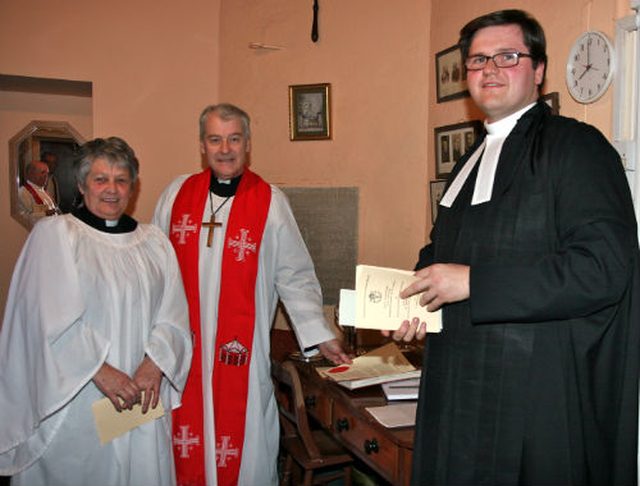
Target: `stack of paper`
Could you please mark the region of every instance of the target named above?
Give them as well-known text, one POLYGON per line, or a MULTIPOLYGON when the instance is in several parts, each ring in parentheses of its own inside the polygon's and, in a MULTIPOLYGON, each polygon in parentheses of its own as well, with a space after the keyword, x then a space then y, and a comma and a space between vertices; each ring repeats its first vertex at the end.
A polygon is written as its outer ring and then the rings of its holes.
POLYGON ((392 342, 356 358, 350 365, 340 365, 333 367, 315 368, 321 375, 337 382, 342 386, 351 389, 355 389, 383 383, 419 377, 421 372, 414 367, 404 356, 395 343, 392 342))
POLYGON ((420 377, 387 383, 383 383, 382 386, 383 391, 388 400, 415 400, 418 398, 420 382, 420 377))

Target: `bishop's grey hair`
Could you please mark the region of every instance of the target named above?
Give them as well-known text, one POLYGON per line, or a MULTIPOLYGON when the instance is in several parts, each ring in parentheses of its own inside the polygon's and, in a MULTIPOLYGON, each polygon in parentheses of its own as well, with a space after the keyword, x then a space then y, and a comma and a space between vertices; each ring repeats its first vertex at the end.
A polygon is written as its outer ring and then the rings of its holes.
POLYGON ((214 114, 222 120, 227 121, 234 118, 240 118, 242 122, 244 130, 244 134, 248 140, 251 138, 250 131, 250 117, 246 112, 233 104, 225 103, 219 103, 221 104, 207 106, 200 115, 199 123, 200 133, 200 140, 204 140, 206 129, 206 123, 210 115, 214 114))

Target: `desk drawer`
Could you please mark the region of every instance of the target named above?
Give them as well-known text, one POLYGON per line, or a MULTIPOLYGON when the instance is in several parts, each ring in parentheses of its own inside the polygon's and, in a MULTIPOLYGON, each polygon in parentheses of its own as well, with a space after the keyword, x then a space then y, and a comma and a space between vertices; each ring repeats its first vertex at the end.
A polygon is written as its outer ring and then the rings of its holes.
POLYGON ((363 418, 356 417, 340 404, 334 403, 334 419, 332 429, 334 435, 349 444, 350 449, 358 454, 358 456, 392 483, 397 484, 399 477, 399 453, 398 446, 383 436, 363 418))
POLYGON ((303 394, 308 412, 319 421, 322 426, 326 428, 330 428, 332 423, 331 406, 331 400, 322 394, 319 388, 306 380, 302 382, 303 394))

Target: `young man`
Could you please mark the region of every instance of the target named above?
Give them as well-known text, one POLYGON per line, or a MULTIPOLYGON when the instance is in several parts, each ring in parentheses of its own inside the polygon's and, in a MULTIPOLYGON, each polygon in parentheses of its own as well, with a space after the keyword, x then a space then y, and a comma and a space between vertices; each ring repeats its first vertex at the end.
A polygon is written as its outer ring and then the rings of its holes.
POLYGON ((221 104, 206 108, 200 117, 200 147, 209 167, 199 175, 180 177, 166 189, 157 206, 154 221, 170 236, 177 253, 190 306, 191 329, 194 334, 194 362, 185 392, 184 403, 174 422, 178 484, 261 485, 277 484, 276 460, 279 444, 279 421, 270 373, 270 330, 279 296, 286 307, 302 349, 318 348, 323 355, 337 364, 351 361, 323 318, 321 290, 312 263, 284 194, 245 167, 251 144, 248 114, 233 105, 221 104))
MULTIPOLYGON (((430 311, 443 307, 443 332, 427 336, 411 478, 414 484, 636 484, 640 306, 637 231, 631 197, 619 156, 596 128, 552 114, 538 96, 546 70, 545 34, 537 21, 521 10, 505 10, 474 19, 462 29, 460 41, 471 97, 486 115, 486 133, 457 164, 441 202, 429 245, 421 250, 417 274, 421 279, 401 293, 403 297, 422 293, 421 301, 430 311)), ((424 325, 415 321, 403 323, 393 336, 399 340, 425 337, 424 325)))

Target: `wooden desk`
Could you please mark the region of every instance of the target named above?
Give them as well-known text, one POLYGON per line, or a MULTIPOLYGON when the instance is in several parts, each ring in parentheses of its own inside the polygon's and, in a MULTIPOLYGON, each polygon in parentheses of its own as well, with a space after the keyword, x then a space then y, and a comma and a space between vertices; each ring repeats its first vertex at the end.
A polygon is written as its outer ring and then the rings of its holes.
MULTIPOLYGON (((395 485, 409 485, 414 432, 414 427, 389 429, 380 424, 366 411, 365 407, 386 405, 387 401, 380 387, 376 386, 351 391, 320 377, 311 364, 302 362, 296 362, 303 388, 308 411, 327 430, 357 457, 388 481, 395 485)), ((277 374, 279 363, 273 360, 273 372, 277 374)))

